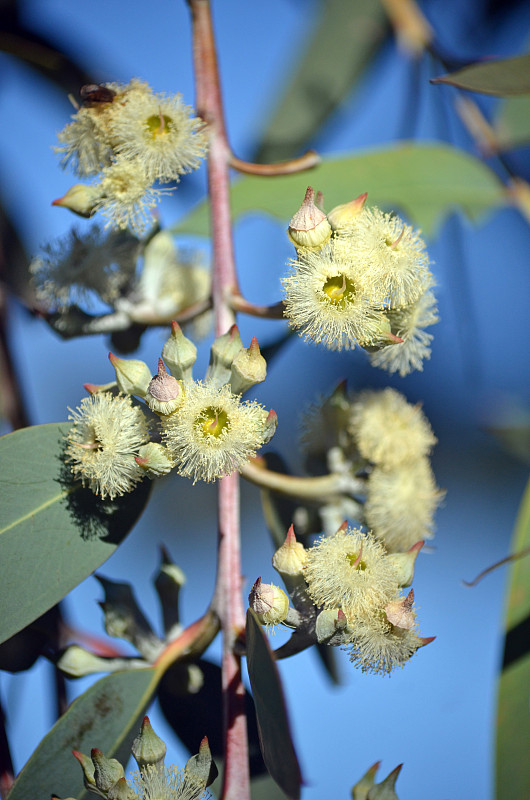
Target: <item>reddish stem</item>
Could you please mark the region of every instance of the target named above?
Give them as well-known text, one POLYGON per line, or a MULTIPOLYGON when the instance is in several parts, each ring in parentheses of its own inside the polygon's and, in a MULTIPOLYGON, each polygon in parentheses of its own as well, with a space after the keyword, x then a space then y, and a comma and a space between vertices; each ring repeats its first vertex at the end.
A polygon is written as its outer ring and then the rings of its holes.
MULTIPOLYGON (((222 674, 225 759, 221 800, 250 800, 247 729, 244 701, 245 693, 241 675, 240 657, 234 653, 234 641, 244 628, 244 613, 241 594, 240 535, 239 508, 239 475, 235 473, 219 482, 218 510, 219 526, 217 581, 212 607, 219 616, 223 637, 222 674)), ((208 125, 210 137, 208 168, 213 257, 212 293, 216 336, 225 333, 235 321, 235 316, 227 301, 228 296, 239 293, 233 250, 229 190, 229 166, 231 155, 226 135, 209 0, 188 0, 192 14, 194 63, 195 70, 197 111, 208 125)))

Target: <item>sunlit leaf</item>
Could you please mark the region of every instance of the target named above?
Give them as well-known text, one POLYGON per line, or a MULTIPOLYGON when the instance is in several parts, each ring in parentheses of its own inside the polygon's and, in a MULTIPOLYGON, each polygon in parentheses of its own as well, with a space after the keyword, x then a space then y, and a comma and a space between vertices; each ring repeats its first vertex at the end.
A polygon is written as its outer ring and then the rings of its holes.
POLYGON ((289 725, 280 677, 265 635, 254 613, 249 609, 247 613, 246 631, 247 665, 256 710, 260 740, 264 761, 271 776, 291 800, 298 800, 302 781, 298 761, 290 733, 289 725))
POLYGON ((485 94, 501 96, 525 94, 530 92, 530 54, 511 58, 478 62, 446 75, 431 79, 431 83, 438 84, 448 84, 464 89, 485 94))
POLYGON ((306 146, 329 116, 348 95, 364 69, 376 52, 388 29, 382 5, 376 0, 328 0, 320 5, 320 14, 299 60, 263 136, 256 158, 262 162, 273 162, 291 158, 306 146))
POLYGON ((48 798, 53 794, 63 797, 75 797, 81 800, 94 796, 84 790, 81 767, 72 754, 73 749, 89 755, 92 748, 97 747, 108 757, 117 757, 119 761, 130 752, 130 747, 140 728, 141 720, 154 693, 160 674, 152 668, 115 673, 101 679, 73 702, 66 712, 42 741, 19 775, 9 795, 10 800, 35 800, 39 798, 48 798))
MULTIPOLYGON (((302 202, 307 186, 311 185, 324 193, 326 209, 350 200, 364 192, 368 192, 368 204, 401 211, 428 235, 432 235, 447 213, 460 209, 473 220, 504 202, 504 187, 493 171, 476 158, 456 148, 441 143, 427 144, 407 143, 337 158, 327 158, 318 167, 305 173, 271 178, 247 176, 234 182, 231 194, 232 212, 235 220, 250 212, 265 212, 286 223, 302 202)), ((209 234, 209 216, 207 203, 201 203, 175 227, 173 231, 202 235, 209 234)))
POLYGON ((23 429, 0 438, 0 460, 3 466, 0 482, 0 623, 0 642, 5 640, 40 616, 110 557, 136 522, 146 504, 151 482, 144 482, 129 494, 113 501, 97 499, 92 492, 73 483, 62 457, 63 439, 70 423, 55 423, 23 429))
MULTIPOLYGON (((519 800, 530 796, 530 773, 528 769, 528 743, 530 739, 530 716, 528 712, 528 694, 530 683, 529 627, 530 623, 530 555, 513 562, 511 567, 509 596, 506 617, 506 633, 503 666, 499 682, 496 757, 496 797, 500 800, 519 800)), ((514 532, 511 553, 517 553, 530 545, 530 481, 522 500, 514 532)))
POLYGON ((495 131, 501 147, 504 150, 525 144, 530 142, 530 96, 514 96, 506 99, 501 103, 495 124, 495 131))

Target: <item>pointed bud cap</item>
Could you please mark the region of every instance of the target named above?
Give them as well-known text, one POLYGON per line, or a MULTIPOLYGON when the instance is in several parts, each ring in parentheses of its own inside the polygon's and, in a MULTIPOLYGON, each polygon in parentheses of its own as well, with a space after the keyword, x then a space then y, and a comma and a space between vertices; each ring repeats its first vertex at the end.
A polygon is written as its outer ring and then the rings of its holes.
POLYGON ((158 443, 151 442, 141 446, 138 451, 138 455, 135 459, 136 463, 142 468, 150 479, 155 479, 169 473, 173 467, 174 463, 166 447, 158 443))
POLYGON ((119 358, 113 354, 109 352, 109 359, 116 372, 116 379, 119 391, 129 395, 135 395, 144 398, 152 377, 150 369, 145 362, 138 360, 128 360, 119 358))
POLYGON ((106 796, 107 800, 141 800, 140 796, 130 787, 125 778, 120 778, 109 790, 106 796))
POLYGON ((83 771, 85 788, 90 789, 91 787, 95 787, 94 770, 94 765, 90 757, 74 749, 72 753, 80 764, 83 771))
POLYGON ((373 353, 377 352, 383 348, 392 345, 403 343, 403 339, 393 333, 391 329, 391 322, 383 311, 378 316, 377 322, 374 319, 374 333, 373 340, 368 344, 360 344, 367 353, 373 353))
POLYGON ((403 765, 399 764, 380 784, 374 784, 369 790, 367 796, 367 800, 399 800, 399 799, 395 791, 395 784, 403 765))
POLYGON ((268 443, 272 438, 277 428, 278 422, 278 418, 276 413, 272 408, 269 412, 265 422, 264 427, 262 434, 263 440, 263 445, 268 443))
POLYGON ((414 600, 414 591, 412 588, 407 596, 397 601, 392 601, 385 606, 385 613, 389 622, 395 627, 406 630, 410 630, 415 626, 416 616, 412 608, 414 600))
POLYGON ((275 569, 282 575, 296 576, 303 574, 303 568, 307 560, 307 553, 304 545, 296 540, 293 524, 289 529, 285 540, 281 547, 275 552, 272 559, 272 563, 275 569))
POLYGON ((88 383, 83 384, 83 388, 90 394, 92 395, 96 394, 100 392, 109 391, 116 387, 116 382, 114 381, 107 384, 99 385, 88 383))
POLYGON ((350 228, 354 223, 357 217, 361 214, 367 199, 367 193, 364 193, 352 201, 344 204, 339 205, 334 208, 328 213, 327 218, 333 231, 339 232, 350 228))
POLYGON ((219 388, 229 382, 231 375, 231 370, 232 362, 243 346, 237 325, 232 325, 228 332, 216 338, 211 346, 209 366, 206 375, 206 381, 219 388))
POLYGON ((323 609, 317 616, 315 630, 318 642, 335 645, 346 643, 350 637, 349 633, 344 635, 347 625, 347 620, 343 611, 339 608, 323 609))
POLYGON ((404 588, 411 585, 414 578, 415 562, 418 554, 424 544, 424 540, 420 540, 406 552, 388 554, 386 558, 392 565, 397 575, 399 586, 404 588))
POLYGON ((91 752, 91 756, 94 767, 94 778, 97 789, 106 793, 120 778, 124 777, 124 770, 122 765, 115 759, 108 759, 99 749, 95 748, 91 752))
POLYGON ((143 720, 140 732, 133 742, 131 750, 141 772, 148 766, 163 766, 167 749, 166 745, 163 741, 154 731, 147 716, 145 716, 143 720))
POLYGON ((308 187, 302 205, 290 221, 287 233, 291 241, 297 249, 319 250, 328 242, 331 236, 331 227, 325 214, 315 203, 315 193, 313 187, 308 187))
POLYGON ((191 757, 187 762, 185 766, 185 772, 204 789, 212 784, 218 774, 218 770, 212 757, 207 737, 205 736, 201 741, 198 754, 191 757))
POLYGON ((163 616, 164 629, 167 640, 172 639, 176 634, 180 628, 179 601, 180 590, 186 584, 186 576, 180 567, 173 563, 164 547, 161 548, 162 559, 158 573, 155 578, 154 583, 161 605, 163 616))
POLYGON ((259 620, 262 625, 275 625, 281 623, 286 619, 289 606, 289 598, 282 589, 272 584, 263 584, 258 577, 249 595, 249 606, 256 614, 259 620))
POLYGON ((370 767, 362 777, 355 785, 352 789, 352 796, 353 800, 366 800, 369 789, 374 785, 376 774, 379 768, 381 762, 378 761, 370 767))
POLYGON ((151 410, 158 414, 167 415, 174 413, 179 407, 183 401, 184 395, 182 384, 178 380, 168 373, 163 361, 160 357, 158 360, 158 373, 151 379, 145 396, 145 400, 151 410))
POLYGON ((93 186, 81 184, 76 184, 69 189, 64 196, 53 201, 52 206, 64 207, 81 217, 86 218, 90 218, 96 212, 98 202, 101 197, 101 192, 97 186, 93 186))
POLYGON ((264 381, 267 373, 267 367, 266 362, 261 354, 257 338, 253 337, 249 348, 241 349, 237 354, 232 362, 230 383, 231 389, 234 394, 242 394, 254 386, 264 381))
POLYGON ((171 333, 162 350, 162 356, 172 376, 179 380, 192 380, 192 369, 197 357, 197 349, 192 341, 185 336, 177 322, 173 321, 171 324, 171 333))

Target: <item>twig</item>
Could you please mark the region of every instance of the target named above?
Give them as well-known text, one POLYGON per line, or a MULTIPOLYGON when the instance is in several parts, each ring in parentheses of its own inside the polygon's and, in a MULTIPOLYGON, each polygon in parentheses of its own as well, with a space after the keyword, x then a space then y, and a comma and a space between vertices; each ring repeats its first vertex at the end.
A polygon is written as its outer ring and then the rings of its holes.
POLYGON ((462 583, 468 587, 474 587, 488 574, 507 563, 517 560, 530 554, 530 545, 518 553, 512 554, 496 562, 485 569, 481 572, 470 582, 463 580, 462 583))
POLYGON ((266 306, 256 305, 248 301, 238 293, 229 297, 229 302, 231 307, 234 312, 240 312, 252 316, 269 319, 283 319, 284 315, 284 305, 282 300, 274 304, 266 306))
POLYGON ((231 154, 229 163, 231 167, 243 173, 267 177, 271 177, 296 173, 311 169, 319 165, 322 160, 315 150, 309 150, 303 156, 274 164, 260 164, 244 161, 231 154))
POLYGON ((341 473, 330 473, 326 475, 313 477, 293 476, 268 470, 263 459, 256 458, 246 463, 241 470, 241 475, 247 480, 262 488, 273 490, 279 494, 316 503, 327 502, 345 496, 352 497, 365 492, 365 485, 363 481, 341 473))

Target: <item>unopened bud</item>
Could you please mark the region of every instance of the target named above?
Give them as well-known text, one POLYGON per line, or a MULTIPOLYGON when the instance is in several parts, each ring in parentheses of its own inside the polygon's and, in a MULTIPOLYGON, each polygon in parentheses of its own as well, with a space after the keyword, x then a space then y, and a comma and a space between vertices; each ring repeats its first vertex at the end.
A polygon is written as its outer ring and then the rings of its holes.
POLYGON ((155 634, 137 602, 131 584, 124 582, 112 581, 97 575, 95 576, 105 590, 105 601, 100 603, 105 615, 104 623, 105 629, 109 636, 122 638, 132 643, 145 659, 152 662, 158 655, 163 646, 162 642, 155 634))
POLYGON ((258 577, 249 595, 249 606, 256 614, 261 625, 275 625, 281 623, 286 619, 289 606, 289 598, 282 589, 272 584, 263 584, 258 577))
POLYGON ((350 636, 349 632, 345 632, 347 627, 347 619, 343 611, 338 607, 333 609, 324 609, 317 615, 315 630, 318 642, 334 645, 343 644, 349 640, 350 636))
POLYGON ((308 187, 302 205, 290 221, 287 233, 290 239, 297 249, 319 250, 328 242, 331 236, 331 227, 325 214, 315 203, 315 193, 313 187, 308 187))
POLYGON ((83 772, 85 788, 90 789, 96 786, 94 776, 94 765, 90 757, 74 749, 72 753, 79 762, 83 772))
POLYGON ((205 788, 213 783, 218 774, 218 770, 213 760, 209 745, 208 738, 205 736, 201 741, 198 754, 191 757, 187 762, 185 766, 185 771, 193 780, 205 788))
POLYGON ((352 796, 353 800, 366 800, 369 789, 374 785, 376 774, 379 768, 381 762, 379 761, 370 767, 358 782, 354 786, 352 789, 352 796))
POLYGON ((363 210, 367 197, 367 193, 364 193, 352 201, 335 207, 328 213, 327 218, 333 231, 339 232, 352 226, 355 220, 363 210))
POLYGON ((404 340, 392 332, 391 327, 391 322, 386 313, 382 312, 378 315, 377 324, 374 318, 374 330, 373 341, 369 344, 365 344, 361 345, 366 352, 370 353, 374 353, 388 346, 403 343, 404 340))
POLYGON ((145 401, 154 412, 163 415, 168 415, 173 413, 181 404, 184 396, 182 385, 178 380, 168 373, 163 360, 159 357, 158 364, 158 373, 150 381, 145 397, 145 401))
POLYGON ((64 207, 81 217, 90 218, 96 212, 98 202, 101 197, 100 189, 96 186, 80 184, 76 184, 68 190, 64 196, 53 201, 51 206, 57 206, 64 207))
POLYGON ((119 779, 124 777, 124 770, 122 765, 115 759, 108 759, 99 749, 95 748, 91 750, 91 756, 94 767, 94 779, 97 789, 103 792, 107 792, 119 779))
POLYGON ((177 322, 173 321, 171 324, 171 333, 162 350, 162 356, 172 376, 178 380, 192 380, 192 369, 197 357, 197 349, 192 341, 185 336, 177 322))
POLYGON ((206 381, 212 384, 214 387, 219 388, 229 382, 231 375, 231 368, 233 360, 243 347, 239 332, 237 325, 233 325, 228 332, 216 338, 211 346, 209 366, 206 375, 206 381))
POLYGON ((275 569, 282 575, 295 576, 303 574, 303 568, 307 559, 307 553, 304 545, 296 540, 293 524, 289 529, 284 542, 280 548, 275 552, 272 559, 272 563, 275 569))
POLYGON ((232 362, 231 369, 230 387, 234 394, 242 394, 255 385, 264 381, 267 373, 267 367, 266 362, 261 354, 257 338, 253 337, 249 348, 244 348, 239 351, 232 362))
POLYGON ((133 742, 131 751, 141 771, 149 766, 163 766, 167 749, 166 745, 163 741, 154 731, 147 716, 145 716, 143 720, 140 732, 133 742))
POLYGON ((140 800, 140 796, 130 787, 125 778, 120 778, 109 790, 106 796, 107 800, 140 800))
POLYGON ((277 428, 278 422, 278 418, 276 413, 272 408, 269 412, 265 422, 264 427, 262 434, 263 440, 263 444, 267 444, 272 438, 277 428))
POLYGON ((414 591, 412 588, 407 596, 397 601, 392 601, 385 606, 385 613, 388 620, 393 626, 406 630, 410 630, 414 627, 416 620, 415 614, 412 608, 414 600, 414 591))
POLYGON ((139 448, 138 455, 135 459, 136 463, 142 468, 150 479, 155 479, 169 473, 173 467, 174 463, 166 447, 158 443, 149 442, 139 448))
POLYGON ((403 765, 400 764, 380 783, 374 785, 370 788, 366 797, 369 800, 399 800, 399 799, 395 791, 395 784, 403 765))
POLYGON ((424 540, 420 540, 406 552, 389 554, 386 557, 391 564, 395 571, 398 579, 398 585, 403 588, 411 585, 413 581, 414 577, 415 562, 418 554, 424 544, 424 540))
POLYGON ((135 395, 144 398, 152 377, 150 369, 145 362, 138 360, 128 360, 119 358, 113 354, 109 352, 109 359, 116 372, 116 381, 120 392, 130 395, 135 395))
POLYGON ((185 585, 186 581, 185 575, 181 568, 172 562, 166 550, 162 547, 162 561, 154 582, 157 593, 160 600, 163 616, 164 630, 166 635, 166 639, 171 639, 180 628, 179 605, 179 597, 181 588, 185 585))

